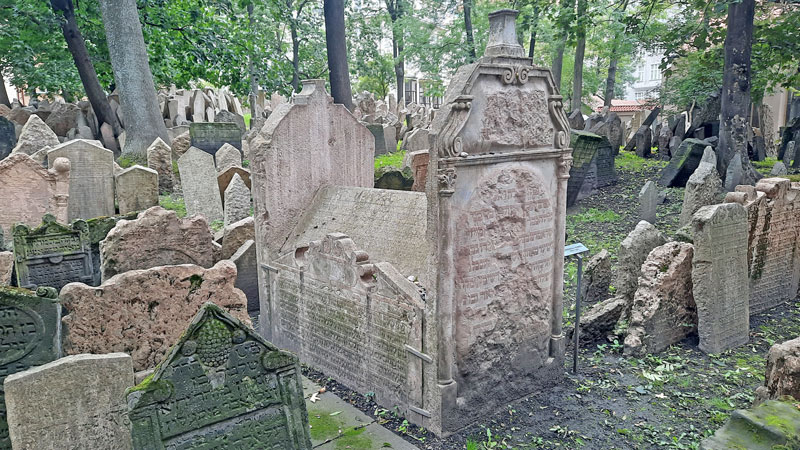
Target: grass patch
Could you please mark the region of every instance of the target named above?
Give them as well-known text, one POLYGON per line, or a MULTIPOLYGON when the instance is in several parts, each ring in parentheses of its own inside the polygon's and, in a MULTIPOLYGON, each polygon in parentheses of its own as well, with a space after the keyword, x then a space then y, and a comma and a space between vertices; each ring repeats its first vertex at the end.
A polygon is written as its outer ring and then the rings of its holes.
POLYGON ((612 223, 620 220, 622 216, 611 210, 600 210, 596 208, 592 208, 575 215, 569 216, 568 220, 577 223, 596 223, 600 222, 605 223, 612 223))
POLYGON ((250 113, 245 113, 243 117, 247 129, 250 129, 251 115, 250 113))
POLYGON ((122 155, 117 159, 117 163, 121 168, 126 169, 138 164, 146 167, 147 165, 146 157, 144 158, 140 156, 136 155, 122 155))
POLYGON ((209 225, 212 230, 212 231, 216 232, 221 230, 224 226, 224 224, 223 220, 214 220, 216 221, 212 221, 209 225))
POLYGON ((163 195, 159 197, 159 204, 162 208, 170 210, 175 211, 178 217, 181 218, 185 217, 187 213, 185 205, 183 198, 179 197, 173 197, 169 195, 163 195))
POLYGON ((398 151, 398 152, 381 155, 375 158, 375 167, 374 167, 376 171, 383 167, 392 166, 400 169, 402 165, 402 162, 405 156, 405 151, 398 151))
POLYGON ((771 170, 777 161, 777 158, 773 157, 768 157, 762 161, 751 161, 752 165, 757 169, 761 169, 769 171, 771 170))
POLYGON ((649 168, 658 168, 665 167, 668 163, 667 161, 663 161, 656 159, 649 159, 641 158, 632 152, 621 151, 615 158, 615 165, 618 170, 629 171, 640 171, 649 168))

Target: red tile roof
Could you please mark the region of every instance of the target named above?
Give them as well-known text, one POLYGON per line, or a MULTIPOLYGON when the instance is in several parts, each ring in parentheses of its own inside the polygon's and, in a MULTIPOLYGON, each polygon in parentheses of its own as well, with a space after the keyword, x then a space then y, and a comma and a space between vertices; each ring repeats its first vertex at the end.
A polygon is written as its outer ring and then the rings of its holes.
MULTIPOLYGON (((648 104, 644 101, 634 100, 620 100, 614 99, 610 108, 610 111, 615 112, 634 112, 644 110, 649 110, 651 109, 648 104)), ((600 106, 596 108, 597 113, 598 112, 602 111, 603 107, 604 106, 600 106)))

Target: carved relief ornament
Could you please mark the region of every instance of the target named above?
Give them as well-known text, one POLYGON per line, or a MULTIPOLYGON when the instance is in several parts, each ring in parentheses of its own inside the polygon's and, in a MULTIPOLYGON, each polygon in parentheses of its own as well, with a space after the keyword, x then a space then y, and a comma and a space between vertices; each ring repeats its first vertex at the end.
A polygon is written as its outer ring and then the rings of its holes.
POLYGON ((558 149, 564 149, 568 148, 569 142, 569 134, 570 126, 566 115, 563 109, 562 96, 560 95, 552 95, 548 98, 549 104, 549 108, 551 116, 556 125, 557 131, 555 134, 554 147, 558 149))
POLYGON ((445 168, 443 169, 438 169, 437 173, 437 177, 440 195, 451 195, 454 193, 457 174, 455 168, 445 168))
POLYGON ((458 136, 466 123, 471 109, 473 96, 469 95, 462 95, 457 97, 450 107, 447 118, 444 125, 438 135, 436 143, 438 154, 440 158, 457 157, 462 151, 462 145, 461 138, 458 136))
POLYGON ((501 65, 502 73, 499 75, 503 83, 508 85, 513 84, 517 84, 524 85, 529 80, 529 71, 533 69, 531 66, 517 65, 518 66, 505 65, 501 65))

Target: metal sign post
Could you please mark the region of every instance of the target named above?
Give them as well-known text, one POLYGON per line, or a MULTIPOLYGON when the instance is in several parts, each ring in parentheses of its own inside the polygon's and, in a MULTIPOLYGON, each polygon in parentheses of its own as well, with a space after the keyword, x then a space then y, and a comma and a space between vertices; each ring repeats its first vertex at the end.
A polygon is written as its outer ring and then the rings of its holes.
POLYGON ((583 253, 588 252, 588 249, 581 243, 578 243, 565 246, 565 259, 571 256, 577 256, 577 283, 576 294, 575 317, 575 321, 573 337, 574 341, 573 368, 573 373, 577 373, 577 369, 579 346, 579 327, 581 304, 582 263, 583 253))

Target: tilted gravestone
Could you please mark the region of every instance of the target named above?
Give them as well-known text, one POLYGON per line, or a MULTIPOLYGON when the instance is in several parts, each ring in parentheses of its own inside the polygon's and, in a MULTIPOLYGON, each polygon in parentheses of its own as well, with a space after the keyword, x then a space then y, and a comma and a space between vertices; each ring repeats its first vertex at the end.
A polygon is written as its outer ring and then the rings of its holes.
POLYGON ((190 130, 191 146, 199 149, 213 155, 226 143, 231 145, 239 150, 242 150, 242 131, 237 124, 228 122, 211 123, 209 122, 195 122, 190 124, 190 130))
POLYGON ((83 219, 88 219, 101 216, 110 216, 115 214, 114 193, 114 157, 113 152, 90 141, 76 139, 57 146, 47 152, 48 163, 49 167, 53 167, 57 158, 62 157, 67 158, 71 162, 69 195, 68 220, 83 219))
POLYGON ((690 138, 683 141, 672 156, 668 165, 661 172, 658 184, 665 187, 684 187, 689 178, 698 166, 704 153, 705 148, 709 145, 708 142, 690 138))
POLYGON ((137 165, 131 167, 123 170, 115 175, 116 196, 120 214, 126 214, 138 211, 142 211, 159 204, 159 185, 158 180, 159 174, 155 170, 137 165))
POLYGON ((226 143, 215 153, 215 160, 217 171, 221 172, 229 167, 242 167, 242 158, 241 151, 231 145, 226 143))
POLYGON ((659 201, 659 194, 655 183, 651 181, 647 181, 640 191, 638 196, 639 200, 639 219, 651 223, 655 223, 656 219, 656 212, 659 201))
POLYGON ((52 214, 57 220, 66 223, 68 210, 70 162, 64 158, 55 161, 52 169, 45 169, 26 154, 14 154, 0 162, 0 184, 2 191, 0 198, 0 229, 7 240, 11 241, 14 224, 22 223, 32 226, 38 225, 46 213, 52 214))
POLYGON ((702 162, 689 179, 686 185, 681 213, 679 223, 682 226, 691 223, 693 214, 704 206, 711 205, 719 202, 719 197, 722 190, 722 183, 713 163, 702 162))
POLYGON ((16 260, 15 267, 18 286, 25 288, 35 288, 39 286, 47 286, 59 289, 71 282, 92 283, 94 279, 91 248, 88 224, 82 220, 77 220, 68 226, 59 224, 53 215, 44 215, 41 225, 33 229, 24 224, 18 224, 14 229, 13 246, 16 260))
MULTIPOLYGON (((23 289, 0 286, 0 328, 4 330, 3 345, 0 349, 0 384, 7 376, 57 359, 60 355, 61 344, 60 339, 60 325, 61 307, 57 299, 57 290, 50 288, 40 288, 35 292, 23 289)), ((4 394, 0 389, 0 448, 11 449, 11 444, 9 435, 4 394)))
POLYGON ((173 189, 173 171, 171 149, 163 140, 157 138, 147 150, 147 166, 151 169, 155 170, 158 174, 158 178, 159 192, 163 194, 171 193, 173 189))
POLYGON ((595 160, 597 149, 601 144, 602 140, 600 136, 594 134, 573 129, 571 133, 571 145, 573 149, 572 155, 573 161, 567 188, 567 207, 573 206, 578 200, 588 197, 596 187, 597 173, 597 165, 595 160))
POLYGON ((4 117, 0 116, 0 160, 6 158, 11 152, 16 145, 17 140, 14 123, 4 117))
POLYGON ((735 203, 725 203, 705 206, 695 213, 692 222, 695 249, 692 264, 692 272, 693 294, 697 309, 698 320, 699 348, 707 353, 719 353, 746 343, 749 338, 749 299, 743 293, 748 291, 747 243, 749 230, 747 216, 747 212, 742 205, 735 203))
POLYGON ((224 195, 225 191, 233 179, 236 174, 242 179, 248 190, 251 189, 252 184, 250 171, 241 167, 235 166, 229 166, 217 174, 217 182, 221 198, 224 200, 224 195))
POLYGON ((229 259, 237 266, 237 276, 235 286, 244 292, 247 297, 247 308, 248 312, 251 316, 259 314, 260 307, 259 302, 258 282, 257 277, 258 271, 258 267, 256 255, 255 241, 251 239, 245 242, 229 259))
POLYGON ((223 219, 222 200, 219 189, 214 185, 213 181, 217 175, 212 154, 203 151, 195 147, 192 147, 178 159, 178 164, 186 209, 187 215, 202 214, 209 223, 223 219))
POLYGON ((289 450, 312 449, 297 357, 275 347, 214 304, 206 303, 151 376, 128 391, 129 414, 132 424, 133 446, 137 449, 178 449, 211 448, 289 450))
POLYGON ((122 450, 131 450, 131 434, 124 392, 135 383, 131 357, 123 352, 99 355, 86 354, 70 356, 11 375, 4 382, 5 399, 11 443, 14 449, 31 450, 66 448, 80 449, 99 448, 122 450))
POLYGON ((232 224, 251 215, 251 195, 249 190, 239 175, 235 174, 231 182, 226 189, 224 195, 225 200, 224 207, 224 227, 232 224))

